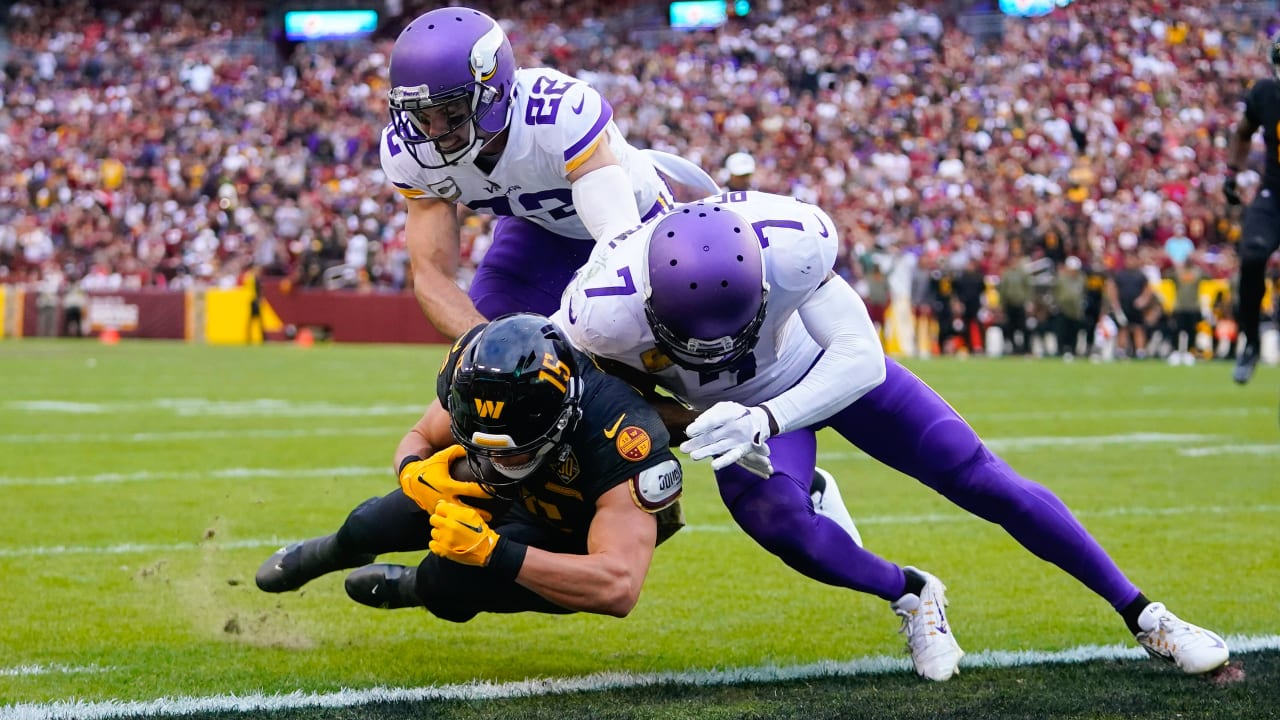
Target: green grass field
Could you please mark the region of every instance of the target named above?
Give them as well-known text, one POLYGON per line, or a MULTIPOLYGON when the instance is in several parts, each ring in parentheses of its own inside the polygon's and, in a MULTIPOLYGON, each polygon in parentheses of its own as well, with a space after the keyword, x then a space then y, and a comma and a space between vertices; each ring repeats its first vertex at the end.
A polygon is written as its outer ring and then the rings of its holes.
MULTIPOLYGON (((390 465, 395 444, 431 398, 442 348, 405 346, 217 347, 136 341, 106 347, 93 341, 0 341, 0 717, 47 717, 46 703, 124 701, 391 688, 446 688, 435 700, 321 712, 285 709, 262 717, 743 717, 852 717, 891 705, 916 714, 957 717, 1043 717, 1046 704, 1032 699, 1064 678, 1062 717, 1130 717, 1089 703, 1160 696, 1151 716, 1196 715, 1204 693, 1214 693, 1213 716, 1265 717, 1276 705, 1254 706, 1259 694, 1280 701, 1280 676, 1273 647, 1246 657, 1247 681, 1225 689, 1150 662, 1126 658, 1029 668, 972 667, 944 686, 928 686, 903 669, 869 675, 856 670, 864 658, 904 657, 895 615, 878 599, 816 584, 786 568, 732 525, 705 464, 686 464, 686 529, 659 550, 639 605, 629 618, 488 616, 457 626, 416 611, 378 612, 348 601, 338 573, 282 597, 260 593, 253 584, 254 570, 280 543, 333 531, 356 503, 395 487, 390 465), (450 689, 460 683, 579 678, 603 672, 668 680, 602 693, 483 701, 450 689), (706 670, 774 668, 759 682, 706 681, 706 670), (788 677, 794 666, 820 669, 788 677)), ((1263 367, 1248 388, 1231 385, 1228 366, 974 359, 908 363, 951 402, 1015 468, 1057 491, 1146 593, 1187 619, 1233 636, 1274 639, 1277 628, 1270 610, 1280 592, 1280 435, 1276 414, 1278 370, 1263 367)), ((1051 653, 1079 646, 1134 645, 1118 616, 1074 580, 1028 554, 1003 533, 829 435, 822 437, 820 463, 834 473, 869 548, 895 561, 927 568, 947 582, 956 636, 975 659, 999 650, 1051 653)))

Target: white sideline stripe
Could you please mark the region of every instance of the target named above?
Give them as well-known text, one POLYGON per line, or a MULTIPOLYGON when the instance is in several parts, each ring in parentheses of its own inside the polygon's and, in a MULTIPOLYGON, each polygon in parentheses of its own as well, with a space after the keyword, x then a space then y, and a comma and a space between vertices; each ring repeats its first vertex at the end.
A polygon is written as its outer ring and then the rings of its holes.
POLYGON ((0 443, 27 444, 31 443, 122 442, 134 443, 168 441, 221 439, 246 437, 259 438, 286 438, 342 436, 391 436, 395 433, 403 433, 404 425, 380 427, 350 427, 282 429, 278 428, 125 433, 13 434, 0 435, 0 443))
MULTIPOLYGON (((108 555, 187 551, 203 549, 239 549, 269 547, 276 548, 303 538, 288 540, 274 537, 267 539, 249 539, 223 542, 219 541, 160 544, 125 543, 106 546, 39 546, 0 548, 0 558, 84 554, 108 555)), ((1074 516, 1082 518, 1139 517, 1159 517, 1194 514, 1237 515, 1251 513, 1280 513, 1280 505, 1255 505, 1238 507, 1218 506, 1194 506, 1161 508, 1143 507, 1124 507, 1093 511, 1074 511, 1074 516)), ((966 513, 937 513, 939 514, 854 517, 857 525, 906 525, 933 524, 945 522, 983 522, 974 516, 966 513)), ((717 533, 742 532, 737 525, 731 523, 687 525, 681 532, 708 532, 717 533)))
MULTIPOLYGON (((317 708, 347 708, 376 702, 467 701, 528 697, 670 685, 708 687, 781 682, 836 677, 853 677, 910 671, 910 661, 902 655, 866 657, 847 661, 828 661, 792 666, 765 665, 741 668, 645 673, 605 672, 569 678, 544 678, 502 683, 480 681, 415 688, 380 687, 324 693, 255 694, 165 698, 146 701, 133 701, 26 703, 0 707, 0 720, 101 720, 131 716, 176 716, 200 713, 281 711, 317 708)), ((1060 651, 1018 651, 990 650, 970 653, 961 661, 961 668, 1007 668, 1044 664, 1077 664, 1094 661, 1135 660, 1147 657, 1144 650, 1131 644, 1080 646, 1060 651)), ((1259 636, 1231 636, 1225 639, 1236 653, 1280 649, 1280 635, 1259 636)))
POLYGON ((90 475, 70 475, 47 477, 0 477, 0 486, 46 486, 133 482, 174 479, 188 479, 197 474, 203 479, 227 479, 315 477, 346 477, 391 476, 391 467, 387 466, 353 466, 301 469, 275 468, 226 468, 195 472, 160 472, 142 471, 130 473, 102 473, 90 475))

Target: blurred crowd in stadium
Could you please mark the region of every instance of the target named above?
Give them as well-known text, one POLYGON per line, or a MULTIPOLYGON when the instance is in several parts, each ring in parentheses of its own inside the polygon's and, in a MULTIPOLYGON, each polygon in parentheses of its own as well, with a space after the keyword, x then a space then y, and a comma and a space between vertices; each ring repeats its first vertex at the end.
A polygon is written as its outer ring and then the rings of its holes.
MULTIPOLYGON (((1195 3, 1176 0, 1090 0, 1032 20, 959 13, 974 3, 849 1, 825 3, 766 1, 715 31, 678 32, 665 28, 664 2, 475 1, 468 3, 502 20, 523 66, 548 65, 588 79, 611 101, 618 125, 635 145, 677 152, 728 182, 727 157, 746 152, 751 174, 735 181, 819 204, 835 218, 846 242, 837 265, 886 325, 888 350, 905 354, 981 351, 991 326, 1005 326, 1005 352, 1093 353, 1095 334, 1120 337, 1119 353, 1179 358, 1178 329, 1208 341, 1200 354, 1232 354, 1231 291, 1239 220, 1227 212, 1221 192, 1226 141, 1248 83, 1271 72, 1263 49, 1280 22, 1273 3, 1195 3), (1153 333, 1165 340, 1158 349, 1144 344, 1153 333)), ((407 0, 372 40, 292 44, 268 37, 272 7, 260 3, 132 2, 8 2, 0 49, 0 282, 23 283, 46 292, 234 284, 250 266, 300 287, 346 287, 368 291, 403 289, 410 280, 402 237, 405 209, 379 168, 378 140, 386 118, 386 60, 398 28, 432 4, 407 0)), ((488 219, 472 215, 464 223, 464 256, 477 260, 488 245, 488 219)), ((1257 174, 1241 174, 1246 203, 1257 174)))

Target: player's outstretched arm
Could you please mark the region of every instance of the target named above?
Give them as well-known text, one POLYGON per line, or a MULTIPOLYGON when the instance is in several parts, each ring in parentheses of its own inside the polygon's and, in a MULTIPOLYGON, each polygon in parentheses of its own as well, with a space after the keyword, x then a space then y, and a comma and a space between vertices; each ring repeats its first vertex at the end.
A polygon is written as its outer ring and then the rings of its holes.
POLYGON ((621 483, 600 497, 588 535, 588 555, 554 553, 530 547, 515 581, 546 598, 568 609, 620 617, 626 616, 636 605, 651 562, 656 541, 657 525, 655 517, 639 508, 631 496, 630 483, 621 483))
POLYGON ((439 332, 452 340, 484 320, 470 299, 456 284, 455 278, 460 262, 460 233, 456 204, 437 198, 407 199, 406 240, 413 273, 415 295, 426 317, 439 332))
POLYGON ((882 383, 886 375, 884 354, 878 335, 863 301, 842 278, 830 273, 826 280, 799 308, 799 315, 807 330, 825 350, 824 354, 799 384, 762 404, 774 420, 776 434, 812 424, 847 406, 882 383))

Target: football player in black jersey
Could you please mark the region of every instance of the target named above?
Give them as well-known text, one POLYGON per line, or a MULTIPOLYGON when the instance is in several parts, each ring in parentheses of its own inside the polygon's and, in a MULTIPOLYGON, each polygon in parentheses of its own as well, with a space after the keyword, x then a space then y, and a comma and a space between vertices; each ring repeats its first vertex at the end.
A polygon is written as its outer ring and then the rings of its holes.
POLYGON ((1228 206, 1241 205, 1236 176, 1244 167, 1255 131, 1262 128, 1266 150, 1261 188, 1244 213, 1242 233, 1239 243, 1239 284, 1238 325, 1247 342, 1238 357, 1233 373, 1234 381, 1243 385, 1251 379, 1259 358, 1260 307, 1265 293, 1266 267, 1270 257, 1280 246, 1280 207, 1277 203, 1280 192, 1280 34, 1269 45, 1269 58, 1275 77, 1262 79, 1253 84, 1246 95, 1243 112, 1230 139, 1223 189, 1228 206))
POLYGON ((273 554, 257 572, 257 585, 267 593, 294 590, 316 577, 342 568, 360 567, 345 580, 348 594, 359 603, 382 608, 424 607, 440 618, 463 623, 481 612, 590 612, 622 617, 635 606, 655 547, 683 525, 679 502, 682 486, 682 468, 669 448, 669 435, 657 413, 630 385, 597 369, 589 357, 571 348, 545 316, 522 313, 501 317, 462 336, 447 356, 437 381, 438 398, 400 443, 396 457, 401 489, 358 506, 335 534, 290 545, 273 554), (416 567, 371 563, 379 553, 430 549, 430 554, 416 567))

